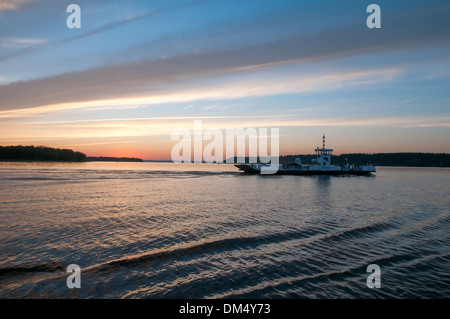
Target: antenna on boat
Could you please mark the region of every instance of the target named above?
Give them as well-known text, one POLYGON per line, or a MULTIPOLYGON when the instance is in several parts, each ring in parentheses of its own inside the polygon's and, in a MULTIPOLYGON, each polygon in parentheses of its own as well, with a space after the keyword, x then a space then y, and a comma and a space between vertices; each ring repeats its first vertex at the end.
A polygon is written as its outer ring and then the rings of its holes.
POLYGON ((325 134, 323 134, 323 149, 325 149, 325 134))

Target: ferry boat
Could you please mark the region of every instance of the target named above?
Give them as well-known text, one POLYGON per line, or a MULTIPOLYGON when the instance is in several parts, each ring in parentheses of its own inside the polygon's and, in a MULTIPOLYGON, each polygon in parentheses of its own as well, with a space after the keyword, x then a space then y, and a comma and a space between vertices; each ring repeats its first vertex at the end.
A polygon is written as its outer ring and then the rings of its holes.
MULTIPOLYGON (((279 165, 278 169, 275 174, 282 175, 370 175, 374 172, 377 172, 375 166, 370 164, 362 165, 350 165, 348 162, 344 165, 331 165, 331 157, 334 149, 325 148, 325 135, 323 135, 323 147, 321 148, 317 147, 315 150, 316 158, 312 160, 312 164, 308 165, 302 164, 301 159, 296 157, 295 162, 283 165, 279 165)), ((270 164, 264 164, 259 163, 255 164, 236 164, 235 166, 240 170, 247 174, 264 174, 264 169, 271 167, 270 164)))

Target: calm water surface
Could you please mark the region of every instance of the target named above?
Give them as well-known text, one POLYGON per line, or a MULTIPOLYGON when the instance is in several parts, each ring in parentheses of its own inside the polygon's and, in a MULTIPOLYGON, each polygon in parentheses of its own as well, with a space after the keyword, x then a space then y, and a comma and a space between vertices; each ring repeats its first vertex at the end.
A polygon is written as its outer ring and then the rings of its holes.
POLYGON ((148 163, 14 163, 2 162, 0 169, 0 298, 450 298, 450 168, 379 168, 374 177, 243 176, 231 165, 148 163), (81 289, 68 289, 66 268, 70 263, 81 266, 81 289), (369 264, 378 264, 381 268, 381 289, 369 289, 366 284, 369 264))

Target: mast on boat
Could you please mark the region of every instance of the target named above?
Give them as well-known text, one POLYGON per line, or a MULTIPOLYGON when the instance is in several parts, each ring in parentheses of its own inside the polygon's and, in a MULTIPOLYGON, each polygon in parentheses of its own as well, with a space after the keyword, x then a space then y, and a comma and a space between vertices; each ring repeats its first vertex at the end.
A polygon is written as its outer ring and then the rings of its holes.
POLYGON ((319 166, 323 168, 330 168, 331 162, 331 157, 334 150, 332 149, 327 149, 325 146, 325 134, 323 134, 323 143, 322 148, 316 147, 318 148, 315 149, 316 159, 312 161, 316 162, 314 164, 319 166))

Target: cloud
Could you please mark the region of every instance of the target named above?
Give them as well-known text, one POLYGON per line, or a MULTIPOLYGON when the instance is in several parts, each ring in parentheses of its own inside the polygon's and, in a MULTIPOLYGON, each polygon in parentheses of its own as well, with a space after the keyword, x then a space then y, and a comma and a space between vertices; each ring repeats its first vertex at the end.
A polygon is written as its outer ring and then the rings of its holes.
POLYGON ((0 41, 0 46, 4 48, 21 48, 33 46, 46 44, 48 41, 48 39, 34 38, 16 38, 12 37, 14 38, 2 38, 0 41))
MULTIPOLYGON (((1 56, 0 57, 0 62, 29 53, 33 53, 37 51, 42 49, 49 48, 79 40, 101 33, 117 28, 148 18, 164 13, 187 7, 196 5, 203 2, 208 0, 198 0, 180 5, 170 6, 162 9, 156 10, 121 20, 108 23, 100 27, 73 37, 51 42, 50 41, 30 43, 24 48, 20 50, 1 56)), ((31 0, 20 0, 19 2, 31 2, 31 0)))
POLYGON ((175 128, 186 128, 192 131, 194 119, 203 119, 202 129, 215 128, 221 129, 232 128, 280 128, 293 127, 297 128, 306 127, 327 127, 362 128, 366 129, 370 127, 381 128, 450 128, 450 117, 446 116, 442 117, 425 117, 421 116, 411 117, 343 118, 329 118, 319 119, 309 118, 254 116, 250 119, 244 116, 221 117, 176 117, 113 119, 73 122, 35 123, 23 124, 19 126, 10 123, 0 126, 3 144, 21 140, 33 140, 37 135, 41 139, 63 138, 68 139, 119 138, 159 136, 170 136, 175 128))
MULTIPOLYGON (((99 101, 102 105, 111 101, 129 101, 136 100, 145 103, 173 100, 193 101, 193 98, 182 98, 177 93, 181 90, 185 96, 197 94, 188 83, 202 78, 209 79, 239 72, 249 72, 253 70, 266 69, 293 63, 310 63, 360 55, 372 55, 423 46, 428 44, 439 45, 450 42, 450 21, 447 17, 450 13, 450 6, 431 9, 423 14, 409 12, 386 22, 381 30, 372 30, 359 26, 355 26, 323 30, 319 33, 293 36, 277 40, 261 45, 250 45, 242 47, 201 53, 187 53, 163 59, 137 61, 124 64, 100 67, 88 70, 0 86, 0 110, 7 111, 54 105, 70 107, 85 107, 99 101)), ((220 94, 231 94, 243 96, 253 93, 248 86, 236 91, 225 91, 220 94)), ((372 79, 367 80, 364 75, 360 76, 360 84, 371 83, 372 79)), ((207 99, 213 97, 214 93, 205 93, 207 99)), ((270 93, 277 91, 269 88, 273 85, 267 84, 270 93)), ((343 72, 348 76, 354 72, 343 72)), ((279 88, 278 93, 285 92, 279 88)))
POLYGON ((14 79, 6 77, 4 77, 0 76, 0 86, 3 85, 5 85, 9 83, 14 82, 14 79))
POLYGON ((28 4, 32 2, 32 0, 2 0, 0 3, 0 11, 3 10, 16 10, 23 6, 23 5, 28 4))
POLYGON ((400 103, 405 104, 412 102, 418 99, 417 97, 414 98, 406 99, 400 102, 400 103))
MULTIPOLYGON (((128 93, 129 97, 121 95, 115 98, 105 99, 93 99, 89 101, 72 102, 52 104, 29 108, 0 111, 0 118, 26 117, 52 112, 79 109, 97 110, 135 108, 158 104, 171 103, 185 103, 202 100, 211 100, 209 101, 236 99, 246 97, 251 97, 308 92, 329 91, 349 86, 364 85, 392 80, 399 70, 394 68, 375 70, 344 71, 330 73, 325 71, 313 73, 299 73, 295 67, 290 66, 291 74, 286 74, 286 68, 277 68, 265 70, 254 69, 243 75, 238 72, 221 78, 191 79, 187 82, 174 83, 167 89, 138 91, 142 96, 133 96, 128 93)), ((207 110, 218 107, 214 104, 206 107, 207 110)), ((85 93, 82 98, 87 98, 85 93)), ((119 90, 124 88, 116 88, 119 90)))
POLYGON ((144 19, 152 17, 159 14, 165 13, 176 10, 182 9, 186 7, 197 5, 206 1, 207 0, 199 0, 188 3, 182 5, 178 5, 172 6, 162 9, 149 12, 119 21, 115 21, 107 24, 94 30, 85 33, 78 36, 66 39, 58 42, 57 44, 62 44, 68 42, 74 41, 94 35, 100 33, 116 28, 144 19))

